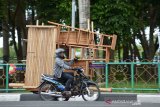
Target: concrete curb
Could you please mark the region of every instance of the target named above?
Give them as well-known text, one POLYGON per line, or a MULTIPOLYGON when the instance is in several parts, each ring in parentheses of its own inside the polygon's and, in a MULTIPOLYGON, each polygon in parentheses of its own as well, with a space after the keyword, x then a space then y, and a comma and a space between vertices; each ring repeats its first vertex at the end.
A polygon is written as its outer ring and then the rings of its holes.
POLYGON ((153 103, 160 103, 160 95, 137 95, 137 101, 148 103, 148 102, 153 103))
POLYGON ((0 101, 20 101, 20 95, 22 94, 1 94, 0 97, 0 101))
MULTIPOLYGON (((120 101, 133 102, 148 103, 160 103, 160 95, 156 94, 157 95, 150 95, 140 94, 120 93, 110 93, 106 94, 101 94, 101 96, 98 101, 118 101, 122 102, 120 101)), ((0 101, 42 101, 39 96, 40 95, 34 94, 29 94, 31 93, 27 94, 2 94, 4 93, 0 94, 0 101)), ((81 98, 83 97, 74 97, 76 98, 72 98, 68 101, 85 101, 81 98)))

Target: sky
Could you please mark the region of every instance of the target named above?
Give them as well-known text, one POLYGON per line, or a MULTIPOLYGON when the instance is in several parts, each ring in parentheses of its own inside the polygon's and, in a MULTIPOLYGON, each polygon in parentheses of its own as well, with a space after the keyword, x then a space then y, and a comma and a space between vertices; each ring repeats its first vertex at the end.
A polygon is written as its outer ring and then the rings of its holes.
MULTIPOLYGON (((4 47, 3 46, 3 37, 0 37, 0 48, 4 47)), ((17 31, 15 31, 16 41, 18 41, 17 36, 17 31)), ((13 40, 11 38, 8 40, 13 40)))
POLYGON ((3 47, 3 39, 4 38, 0 37, 0 48, 3 47))

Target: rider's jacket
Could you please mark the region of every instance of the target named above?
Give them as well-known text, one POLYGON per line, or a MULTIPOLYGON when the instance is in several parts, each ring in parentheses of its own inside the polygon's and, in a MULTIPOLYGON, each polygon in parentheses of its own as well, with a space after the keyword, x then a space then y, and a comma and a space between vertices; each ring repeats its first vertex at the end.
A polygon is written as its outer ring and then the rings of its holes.
POLYGON ((64 61, 63 59, 58 57, 57 55, 55 59, 55 64, 53 69, 54 71, 54 76, 57 78, 61 78, 62 73, 64 70, 65 69, 71 69, 70 65, 71 66, 74 62, 74 59, 69 62, 64 61))

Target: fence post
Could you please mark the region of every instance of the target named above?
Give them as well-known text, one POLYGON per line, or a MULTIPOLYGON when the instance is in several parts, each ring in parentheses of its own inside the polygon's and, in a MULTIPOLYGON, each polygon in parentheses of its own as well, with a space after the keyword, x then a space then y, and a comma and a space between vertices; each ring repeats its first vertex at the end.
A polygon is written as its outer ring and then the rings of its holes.
POLYGON ((158 63, 158 82, 159 92, 160 90, 160 63, 158 63))
POLYGON ((9 65, 7 63, 6 65, 6 93, 8 93, 8 89, 9 81, 9 77, 8 73, 9 69, 9 65))
POLYGON ((131 83, 132 91, 134 91, 134 63, 132 61, 131 66, 131 83))
POLYGON ((108 65, 107 62, 105 67, 106 71, 105 69, 106 73, 105 72, 106 76, 105 74, 106 80, 106 88, 108 88, 108 65))

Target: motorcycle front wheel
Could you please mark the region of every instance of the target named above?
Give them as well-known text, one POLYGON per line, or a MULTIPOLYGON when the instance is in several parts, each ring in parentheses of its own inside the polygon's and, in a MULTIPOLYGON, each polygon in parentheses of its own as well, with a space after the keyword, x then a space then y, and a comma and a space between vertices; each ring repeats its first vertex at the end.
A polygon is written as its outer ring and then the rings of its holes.
POLYGON ((87 86, 87 87, 82 90, 82 98, 86 101, 95 101, 99 99, 100 95, 100 90, 98 86, 94 84, 90 85, 87 86))

